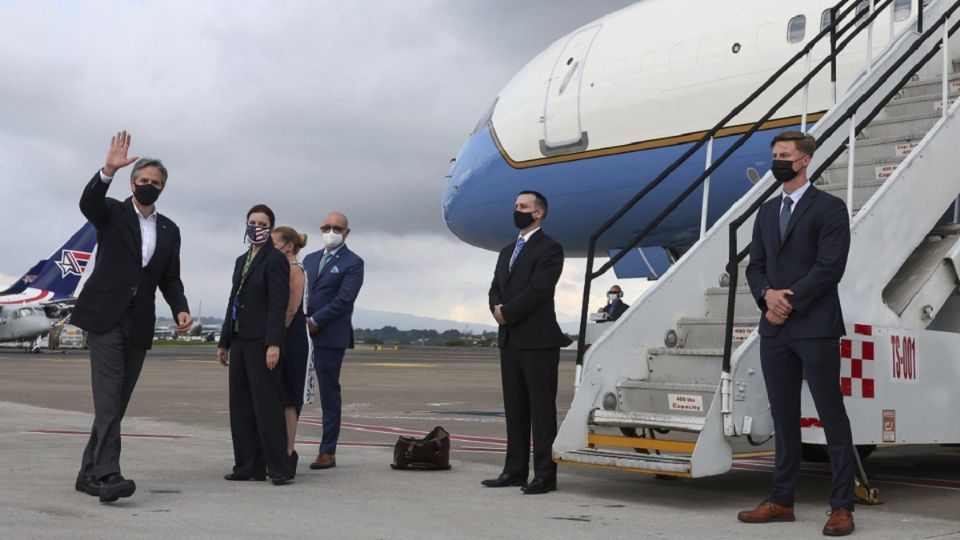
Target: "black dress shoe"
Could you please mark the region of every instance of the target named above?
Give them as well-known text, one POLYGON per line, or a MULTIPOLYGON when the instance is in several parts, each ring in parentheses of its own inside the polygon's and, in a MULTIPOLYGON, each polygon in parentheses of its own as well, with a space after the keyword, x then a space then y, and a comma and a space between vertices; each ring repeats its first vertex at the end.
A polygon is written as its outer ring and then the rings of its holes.
POLYGON ((121 498, 131 497, 135 493, 136 486, 134 481, 123 478, 120 474, 114 473, 101 480, 100 483, 99 498, 100 502, 114 502, 121 498))
POLYGON ((288 484, 293 481, 293 476, 279 476, 277 477, 272 477, 271 482, 276 486, 288 484))
POLYGON ((534 478, 527 486, 522 488, 523 494, 544 494, 556 490, 556 479, 550 480, 540 478, 534 478))
POLYGON ((92 496, 99 496, 101 483, 93 476, 81 476, 83 475, 77 477, 75 485, 76 491, 82 492, 92 496))
POLYGON ((230 481, 263 481, 267 478, 265 474, 255 475, 242 475, 235 473, 229 473, 224 475, 223 479, 230 481))
POLYGON ((527 486, 527 482, 526 479, 520 476, 512 476, 502 472, 496 479, 490 479, 484 480, 480 483, 486 487, 498 488, 505 487, 514 487, 519 486, 523 488, 527 486))
POLYGON ((290 456, 292 473, 292 477, 295 477, 299 458, 298 453, 294 449, 290 456))

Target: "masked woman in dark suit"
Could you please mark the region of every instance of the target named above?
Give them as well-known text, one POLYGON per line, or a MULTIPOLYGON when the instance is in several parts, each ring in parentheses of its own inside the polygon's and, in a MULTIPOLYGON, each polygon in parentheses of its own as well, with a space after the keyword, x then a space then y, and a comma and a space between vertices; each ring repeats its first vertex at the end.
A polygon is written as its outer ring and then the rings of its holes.
POLYGON ((298 459, 295 449, 295 440, 299 416, 304 402, 304 395, 308 365, 309 341, 303 305, 306 277, 304 269, 297 256, 301 249, 306 246, 307 235, 299 233, 291 227, 282 226, 274 229, 272 235, 274 247, 286 257, 289 263, 289 298, 286 312, 285 323, 287 330, 285 344, 281 351, 281 379, 284 391, 284 400, 287 437, 287 451, 295 465, 298 459))
POLYGON ((218 349, 218 359, 223 366, 229 365, 230 420, 235 460, 233 471, 223 477, 228 480, 264 480, 268 474, 275 486, 292 481, 295 465, 287 452, 287 438, 284 419, 283 390, 281 381, 280 350, 285 340, 285 315, 288 303, 290 266, 285 256, 274 248, 270 234, 275 222, 274 212, 266 205, 256 205, 248 211, 245 241, 250 244, 249 249, 236 260, 231 291, 218 349))

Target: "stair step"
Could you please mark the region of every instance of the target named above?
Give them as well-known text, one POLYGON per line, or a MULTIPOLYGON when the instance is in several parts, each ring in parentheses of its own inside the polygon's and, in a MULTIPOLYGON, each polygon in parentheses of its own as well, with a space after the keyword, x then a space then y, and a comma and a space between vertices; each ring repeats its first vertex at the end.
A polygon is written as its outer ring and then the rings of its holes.
MULTIPOLYGON (((725 339, 726 323, 725 312, 723 316, 711 317, 684 317, 677 321, 678 342, 681 347, 691 349, 699 349, 722 348, 725 339)), ((759 323, 760 319, 758 310, 753 316, 738 316, 734 318, 734 327, 736 332, 752 331, 759 323)), ((751 299, 752 305, 757 305, 751 299)))
POLYGON ((619 381, 617 385, 617 409, 621 411, 643 411, 648 414, 679 415, 701 415, 707 412, 716 393, 720 376, 720 360, 723 351, 717 351, 717 355, 711 359, 710 365, 693 371, 687 364, 666 373, 657 364, 652 375, 657 379, 627 379, 619 381), (705 373, 704 377, 697 377, 696 373, 705 373), (667 377, 674 380, 660 380, 667 377))
POLYGON ((628 452, 587 448, 577 450, 557 452, 554 457, 558 463, 575 464, 608 468, 613 468, 658 474, 666 474, 678 476, 690 477, 692 469, 691 458, 686 456, 668 455, 655 455, 633 452, 628 452))
POLYGON ((928 132, 932 126, 943 116, 932 111, 930 113, 920 114, 911 116, 887 119, 876 118, 867 126, 862 130, 862 134, 867 138, 883 138, 896 136, 903 133, 928 132))
POLYGON ((665 414, 642 412, 610 411, 599 409, 595 409, 590 416, 589 424, 598 426, 635 428, 639 429, 648 428, 673 430, 698 433, 702 430, 705 423, 705 416, 691 416, 676 414, 665 414))
MULTIPOLYGON (((931 112, 942 114, 942 93, 935 96, 923 96, 904 98, 888 103, 882 112, 877 118, 886 118, 890 119, 906 117, 931 112)), ((956 92, 948 92, 948 103, 952 103, 959 94, 956 92)))
MULTIPOLYGON (((938 76, 935 78, 910 82, 902 89, 898 96, 893 99, 891 103, 904 99, 922 96, 929 96, 933 97, 940 96, 942 91, 942 79, 938 76)), ((960 73, 953 73, 948 76, 948 82, 950 91, 955 92, 960 92, 960 73)))
POLYGON ((685 441, 665 439, 660 439, 644 437, 636 437, 605 435, 592 432, 588 434, 588 444, 589 448, 605 447, 628 448, 639 450, 639 449, 692 454, 696 446, 696 440, 685 441))
MULTIPOLYGON (((903 160, 918 146, 925 133, 905 134, 894 137, 872 138, 857 139, 855 151, 858 161, 883 159, 892 160, 903 160)), ((832 165, 846 167, 848 160, 848 152, 844 152, 832 165)))
MULTIPOLYGON (((729 288, 725 287, 712 287, 705 290, 706 306, 706 317, 725 317, 726 315, 729 293, 729 288)), ((759 315, 759 310, 749 288, 745 286, 738 286, 736 293, 735 317, 754 317, 759 315)))

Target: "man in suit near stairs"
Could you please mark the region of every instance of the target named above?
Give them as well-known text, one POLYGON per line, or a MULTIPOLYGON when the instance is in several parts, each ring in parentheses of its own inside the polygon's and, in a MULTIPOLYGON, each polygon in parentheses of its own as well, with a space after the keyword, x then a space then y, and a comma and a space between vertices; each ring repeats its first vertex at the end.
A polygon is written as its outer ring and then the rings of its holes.
POLYGON ((556 320, 554 305, 555 288, 562 271, 564 256, 562 247, 540 229, 548 211, 547 201, 539 192, 525 191, 520 193, 515 203, 514 222, 519 231, 518 239, 504 247, 500 252, 489 294, 489 307, 498 325, 498 345, 500 349, 502 386, 507 429, 507 451, 503 471, 497 478, 481 481, 485 487, 520 486, 525 494, 542 494, 556 489, 556 465, 552 459, 552 445, 557 432, 556 398, 558 382, 559 349, 570 344, 571 340, 561 331, 556 320), (531 429, 533 434, 534 479, 527 484, 531 429))
POLYGON ((831 466, 830 518, 823 530, 824 535, 841 536, 853 532, 854 487, 854 461, 851 431, 840 387, 840 360, 839 339, 845 331, 837 287, 844 273, 850 242, 849 215, 845 204, 841 199, 817 189, 807 178, 807 170, 816 147, 814 137, 798 132, 784 132, 774 138, 772 173, 783 185, 783 194, 766 202, 759 210, 754 227, 747 276, 751 291, 763 315, 759 325, 761 364, 775 429, 776 456, 771 496, 754 510, 741 512, 737 518, 745 522, 793 521, 794 492, 801 464, 801 384, 806 380, 825 433, 831 466))

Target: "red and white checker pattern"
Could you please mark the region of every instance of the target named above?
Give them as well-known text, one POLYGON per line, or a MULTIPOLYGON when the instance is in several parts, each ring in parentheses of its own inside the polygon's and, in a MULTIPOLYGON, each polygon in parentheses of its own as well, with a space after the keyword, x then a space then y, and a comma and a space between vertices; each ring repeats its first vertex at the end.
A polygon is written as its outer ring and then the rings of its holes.
POLYGON ((841 363, 840 370, 840 379, 842 395, 846 397, 866 398, 871 399, 875 398, 875 377, 874 372, 875 346, 874 341, 860 338, 860 336, 872 336, 872 327, 865 325, 855 325, 855 338, 843 338, 840 342, 841 363))

